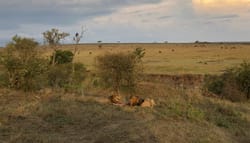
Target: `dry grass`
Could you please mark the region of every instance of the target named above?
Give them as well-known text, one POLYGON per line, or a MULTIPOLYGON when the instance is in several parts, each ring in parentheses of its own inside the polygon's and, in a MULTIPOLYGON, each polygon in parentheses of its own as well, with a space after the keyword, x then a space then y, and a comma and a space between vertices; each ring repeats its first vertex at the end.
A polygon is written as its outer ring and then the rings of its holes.
MULTIPOLYGON (((101 48, 98 47, 98 44, 84 44, 82 45, 78 45, 79 52, 76 58, 76 61, 84 63, 88 69, 93 70, 95 63, 95 57, 103 54, 109 52, 127 52, 132 51, 136 48, 140 47, 146 49, 146 54, 143 60, 145 67, 145 73, 162 74, 205 74, 209 73, 212 74, 216 74, 221 72, 227 68, 232 66, 243 62, 243 60, 250 61, 250 45, 242 44, 102 44, 101 48)), ((63 49, 73 50, 74 46, 70 45, 64 45, 63 49)), ((46 53, 48 54, 48 50, 46 53)))
POLYGON ((249 103, 233 103, 226 101, 200 96, 199 90, 194 89, 178 88, 155 81, 153 82, 141 82, 138 95, 142 97, 149 97, 154 99, 157 105, 153 108, 129 107, 120 107, 110 104, 107 100, 108 94, 100 89, 90 89, 85 96, 80 96, 56 92, 45 94, 30 94, 5 90, 1 90, 0 99, 0 141, 4 143, 16 143, 39 142, 46 143, 51 142, 55 143, 70 142, 74 143, 83 142, 90 143, 107 142, 111 143, 140 142, 150 143, 181 142, 209 143, 220 142, 224 143, 249 142, 250 130, 250 109, 249 103))
MULTIPOLYGON (((109 92, 93 86, 92 78, 86 80, 85 91, 85 96, 74 95, 61 92, 44 91, 39 93, 25 93, 18 91, 0 89, 0 143, 65 143, 100 143, 104 142, 115 143, 136 143, 140 142, 147 143, 183 142, 192 143, 212 143, 216 142, 227 143, 235 143, 239 142, 246 143, 250 143, 250 103, 234 103, 223 100, 201 96, 201 91, 199 81, 193 85, 187 83, 184 85, 159 78, 150 77, 148 80, 147 77, 140 83, 137 94, 141 97, 148 97, 156 100, 156 106, 153 108, 129 107, 120 107, 110 104, 107 99, 109 92)), ((144 60, 146 72, 156 74, 201 74, 210 73, 215 74, 219 73, 227 67, 240 63, 244 60, 250 61, 249 57, 250 49, 250 45, 206 44, 105 44, 99 49, 97 44, 91 45, 79 45, 79 53, 76 60, 85 64, 89 70, 94 70, 95 57, 108 52, 127 52, 139 47, 146 49, 146 54, 144 60)), ((41 53, 48 56, 52 50, 48 50, 41 49, 41 53)), ((66 45, 62 48, 72 50, 73 46, 66 45)), ((126 93, 123 98, 127 98, 126 93)))

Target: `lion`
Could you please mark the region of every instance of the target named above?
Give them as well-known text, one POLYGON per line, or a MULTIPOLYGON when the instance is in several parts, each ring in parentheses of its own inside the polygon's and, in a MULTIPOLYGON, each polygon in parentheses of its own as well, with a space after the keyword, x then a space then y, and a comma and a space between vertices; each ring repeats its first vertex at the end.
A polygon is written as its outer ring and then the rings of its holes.
POLYGON ((154 107, 156 105, 154 100, 152 99, 146 98, 142 104, 141 103, 141 107, 154 107))
POLYGON ((116 104, 121 104, 121 96, 116 94, 112 94, 114 95, 109 96, 109 101, 110 99, 111 103, 116 104))
POLYGON ((140 98, 137 96, 131 96, 129 100, 129 101, 128 105, 133 106, 140 106, 144 101, 144 99, 140 98))

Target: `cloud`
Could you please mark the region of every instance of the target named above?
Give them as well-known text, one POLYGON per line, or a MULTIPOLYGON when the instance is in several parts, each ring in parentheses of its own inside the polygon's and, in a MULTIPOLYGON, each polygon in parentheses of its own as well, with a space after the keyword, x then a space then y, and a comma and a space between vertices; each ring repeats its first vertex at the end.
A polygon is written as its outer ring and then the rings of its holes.
POLYGON ((212 19, 226 19, 239 18, 240 16, 236 14, 230 14, 228 15, 221 15, 213 17, 210 18, 212 19))
POLYGON ((246 12, 249 9, 250 5, 250 1, 248 0, 192 0, 193 5, 195 10, 197 14, 208 14, 215 15, 219 13, 220 14, 237 13, 237 14, 246 12))
MULTIPOLYGON (((135 2, 127 0, 70 0, 72 1, 64 0, 44 0, 40 1, 28 0, 11 0, 7 1, 1 2, 0 9, 0 20, 11 22, 9 24, 16 27, 20 24, 32 23, 35 24, 40 24, 63 25, 75 23, 78 21, 91 18, 96 16, 109 14, 112 13, 121 7, 129 5, 136 5, 142 3, 155 3, 160 1, 158 0, 141 0, 140 2, 136 1, 135 2)), ((4 25, 1 24, 0 28, 4 25)))
MULTIPOLYGON (((75 29, 68 27, 78 26, 78 27, 82 25, 82 22, 86 23, 90 20, 96 17, 107 15, 114 13, 118 10, 123 7, 134 5, 138 5, 148 3, 157 3, 161 0, 142 0, 138 1, 124 0, 70 0, 44 0, 40 1, 30 0, 10 0, 6 1, 0 0, 0 24, 1 36, 9 38, 16 34, 23 35, 27 33, 26 35, 35 35, 32 33, 42 33, 41 26, 49 29, 53 27, 69 29, 75 29), (39 27, 36 25, 41 25, 39 27)), ((4 41, 8 38, 1 38, 0 40, 4 41)), ((40 37, 39 35, 34 37, 40 37)))
MULTIPOLYGON (((205 41, 230 40, 245 40, 250 38, 250 29, 248 28, 250 24, 250 14, 249 10, 250 4, 250 0, 133 0, 45 0, 10 0, 6 1, 0 0, 0 44, 9 39, 16 34, 23 36, 33 37, 42 43, 42 32, 55 27, 72 35, 80 30, 82 25, 85 25, 88 29, 83 38, 83 42, 95 42, 99 40, 110 42, 114 42, 118 41, 125 42, 142 42, 165 41, 190 41, 201 40, 205 41)), ((72 43, 72 37, 68 37, 65 42, 72 43)))
POLYGON ((112 13, 108 15, 100 16, 93 19, 93 21, 102 25, 108 25, 112 24, 121 25, 130 25, 130 26, 138 29, 142 29, 146 30, 155 29, 154 25, 155 26, 161 27, 171 23, 171 21, 165 20, 170 18, 172 13, 171 10, 171 5, 173 5, 173 2, 167 1, 163 1, 159 3, 144 4, 138 5, 134 5, 121 8, 114 13, 112 13))
POLYGON ((167 16, 161 16, 157 18, 159 19, 168 19, 172 17, 173 16, 171 16, 165 15, 167 16))

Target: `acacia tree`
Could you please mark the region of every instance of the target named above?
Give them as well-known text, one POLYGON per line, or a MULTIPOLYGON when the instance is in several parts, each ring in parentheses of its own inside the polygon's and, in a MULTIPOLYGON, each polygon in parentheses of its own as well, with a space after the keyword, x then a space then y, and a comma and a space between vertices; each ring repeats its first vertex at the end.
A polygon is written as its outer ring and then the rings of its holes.
POLYGON ((42 33, 44 38, 44 41, 48 44, 49 44, 52 49, 54 50, 53 53, 52 65, 55 65, 55 57, 56 51, 58 48, 61 40, 70 35, 68 34, 70 33, 61 32, 57 29, 53 28, 52 29, 42 33))

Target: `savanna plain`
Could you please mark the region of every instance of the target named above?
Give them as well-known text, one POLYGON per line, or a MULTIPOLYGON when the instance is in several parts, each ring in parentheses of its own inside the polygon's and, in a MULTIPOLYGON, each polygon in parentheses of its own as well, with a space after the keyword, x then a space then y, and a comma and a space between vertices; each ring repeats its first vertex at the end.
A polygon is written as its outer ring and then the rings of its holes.
MULTIPOLYGON (((100 43, 95 44, 62 45, 59 49, 73 51, 77 47, 77 52, 75 57, 75 61, 82 63, 86 66, 88 76, 82 83, 83 86, 78 91, 73 93, 58 89, 54 90, 45 88, 35 92, 27 92, 0 87, 0 143, 116 143, 250 143, 250 103, 248 99, 240 102, 233 102, 210 93, 204 92, 204 79, 205 75, 220 75, 227 69, 238 65, 245 61, 250 63, 250 44, 238 43, 188 43, 184 44, 170 43, 150 43, 146 44, 132 43, 118 43, 114 44, 100 43), (126 106, 120 106, 114 105, 109 101, 108 97, 111 93, 110 89, 105 89, 100 86, 96 85, 96 67, 97 57, 109 53, 116 53, 121 52, 126 53, 134 51, 137 48, 145 49, 145 54, 142 60, 144 72, 136 90, 136 95, 142 98, 149 98, 155 101, 154 107, 126 106)), ((49 58, 52 52, 51 48, 43 46, 39 48, 40 55, 49 58)), ((130 96, 125 90, 120 93, 125 103, 130 96)))

